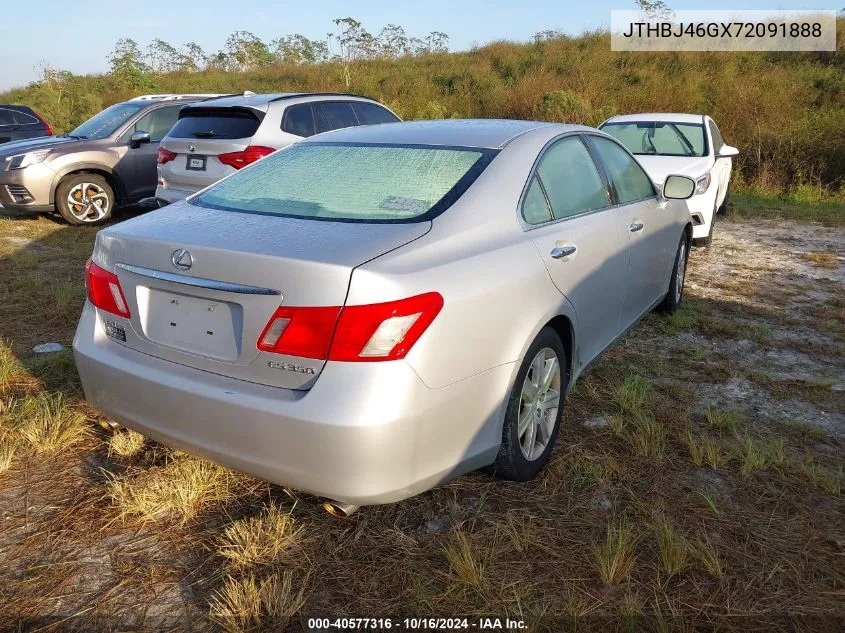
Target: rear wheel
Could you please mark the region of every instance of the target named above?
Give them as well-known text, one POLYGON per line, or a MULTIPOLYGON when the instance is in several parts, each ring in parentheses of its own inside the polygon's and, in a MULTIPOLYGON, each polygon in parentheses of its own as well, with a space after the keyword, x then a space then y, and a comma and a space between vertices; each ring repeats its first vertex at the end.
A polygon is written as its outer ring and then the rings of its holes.
POLYGON ((689 241, 686 232, 682 236, 677 252, 671 275, 669 287, 667 294, 662 303, 658 306, 658 310, 670 314, 674 313, 680 305, 682 300, 689 250, 689 241))
POLYGON ((562 419, 564 394, 566 389, 568 361, 564 347, 557 333, 546 326, 539 333, 524 357, 509 398, 505 416, 501 446, 492 470, 497 476, 514 481, 526 481, 534 478, 549 461, 562 419))
POLYGON ((57 210, 64 219, 71 225, 95 225, 103 223, 110 219, 115 202, 115 197, 113 189, 103 177, 95 174, 74 174, 64 179, 57 187, 55 197, 57 210))

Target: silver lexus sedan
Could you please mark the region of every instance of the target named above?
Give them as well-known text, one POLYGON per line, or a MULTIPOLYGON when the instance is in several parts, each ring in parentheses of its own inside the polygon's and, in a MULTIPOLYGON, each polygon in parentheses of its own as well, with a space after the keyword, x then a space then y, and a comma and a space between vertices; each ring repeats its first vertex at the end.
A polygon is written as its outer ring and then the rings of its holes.
POLYGON ((265 158, 181 202, 101 230, 86 271, 88 297, 73 346, 86 397, 107 416, 154 439, 276 483, 329 498, 329 506, 347 513, 359 505, 396 502, 481 466, 506 479, 529 480, 548 462, 561 422, 565 395, 588 364, 655 306, 671 313, 681 301, 692 226, 684 199, 692 195, 696 183, 684 176, 669 176, 661 194, 628 151, 613 138, 589 127, 520 121, 454 120, 387 124, 345 129, 315 136, 265 158))

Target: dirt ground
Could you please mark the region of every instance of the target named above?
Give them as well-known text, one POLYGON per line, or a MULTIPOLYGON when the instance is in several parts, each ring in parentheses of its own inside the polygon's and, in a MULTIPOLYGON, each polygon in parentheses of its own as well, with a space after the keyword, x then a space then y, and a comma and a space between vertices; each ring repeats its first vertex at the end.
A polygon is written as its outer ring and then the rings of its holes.
POLYGON ((645 630, 842 630, 845 604, 845 228, 748 219, 719 221, 712 247, 691 252, 684 308, 670 318, 651 314, 579 382, 571 396, 553 461, 538 480, 517 486, 475 473, 394 506, 365 508, 348 520, 333 519, 319 509, 318 500, 209 465, 148 441, 126 450, 96 424, 100 416, 83 402, 70 353, 36 356, 34 344, 55 341, 69 347, 84 295, 80 272, 93 240, 94 231, 70 229, 46 219, 0 218, 0 439, 10 445, 30 418, 45 418, 44 429, 67 429, 54 444, 22 439, 4 469, 0 442, 0 630, 307 630, 299 615, 463 615, 523 618, 531 631, 630 629, 632 618, 643 618, 645 630), (184 498, 167 506, 164 489, 183 489, 184 498))

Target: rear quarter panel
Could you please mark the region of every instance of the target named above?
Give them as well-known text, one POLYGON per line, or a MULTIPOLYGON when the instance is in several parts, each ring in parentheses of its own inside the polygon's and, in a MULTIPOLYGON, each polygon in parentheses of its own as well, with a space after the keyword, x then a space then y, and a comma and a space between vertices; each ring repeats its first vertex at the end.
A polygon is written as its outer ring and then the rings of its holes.
POLYGON ((439 388, 493 368, 520 360, 540 329, 558 314, 566 314, 575 324, 575 316, 569 303, 552 282, 542 259, 518 221, 517 208, 523 188, 536 154, 546 141, 519 138, 503 150, 459 201, 434 221, 430 232, 414 242, 363 265, 353 272, 347 305, 381 302, 437 290, 445 298, 442 311, 406 358, 428 387, 439 388))

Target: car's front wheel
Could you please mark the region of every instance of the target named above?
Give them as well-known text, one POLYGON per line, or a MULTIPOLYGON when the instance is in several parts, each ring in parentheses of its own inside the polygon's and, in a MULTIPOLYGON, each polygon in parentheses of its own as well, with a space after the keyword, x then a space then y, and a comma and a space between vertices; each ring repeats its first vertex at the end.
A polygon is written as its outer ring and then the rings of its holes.
POLYGON ((524 357, 508 400, 500 449, 492 468, 497 476, 514 481, 526 481, 534 478, 548 462, 561 424, 567 379, 567 355, 559 336, 553 329, 546 327, 540 331, 524 357))
POLYGON ((689 252, 689 240, 685 231, 681 238, 677 251, 670 279, 669 289, 663 301, 657 308, 661 311, 670 314, 674 313, 680 305, 682 300, 689 252))
POLYGON ((78 226, 83 225, 97 225, 105 222, 111 217, 115 201, 114 191, 107 181, 101 176, 94 174, 75 174, 63 179, 56 190, 55 198, 57 211, 69 224, 78 226))

